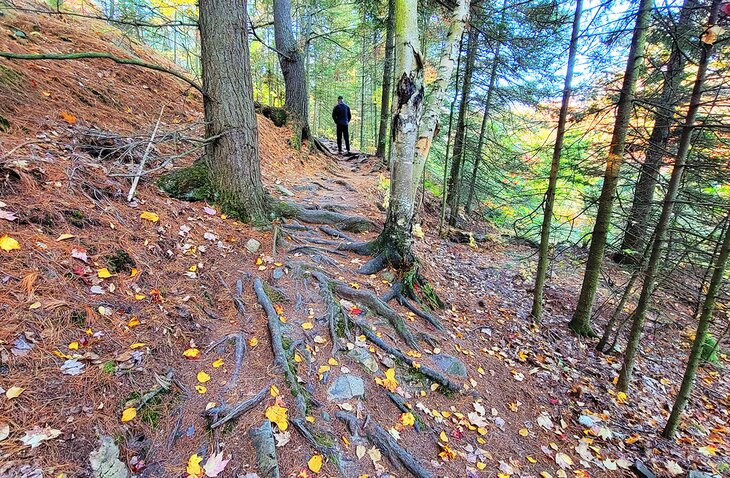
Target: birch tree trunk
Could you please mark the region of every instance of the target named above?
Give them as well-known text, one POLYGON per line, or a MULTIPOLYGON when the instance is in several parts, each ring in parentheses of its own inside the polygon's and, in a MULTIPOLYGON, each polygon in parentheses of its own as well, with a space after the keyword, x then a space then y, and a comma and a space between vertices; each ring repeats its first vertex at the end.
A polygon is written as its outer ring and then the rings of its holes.
POLYGON ((201 60, 204 95, 204 109, 207 138, 218 138, 207 144, 205 150, 205 163, 214 200, 226 210, 232 211, 244 221, 266 222, 265 196, 261 180, 258 146, 257 123, 254 107, 252 82, 250 73, 246 0, 200 0, 199 25, 201 37, 201 60))
POLYGON ((591 326, 591 315, 606 245, 613 205, 614 195, 617 187, 624 154, 626 137, 630 120, 637 79, 644 62, 645 39, 654 2, 650 0, 640 0, 638 10, 617 110, 615 123, 606 166, 600 198, 581 290, 576 309, 569 325, 572 330, 580 335, 592 336, 596 335, 591 326))
POLYGON ((293 119, 294 142, 297 147, 302 140, 309 138, 308 111, 308 98, 306 70, 302 55, 292 30, 291 5, 290 0, 273 0, 274 26, 275 42, 276 48, 279 52, 278 57, 285 84, 285 108, 293 119))
POLYGON ((424 171, 425 165, 433 140, 434 134, 446 93, 446 90, 451 78, 456 60, 459 53, 459 43, 467 21, 469 17, 469 0, 458 0, 453 11, 448 33, 437 70, 437 75, 427 97, 422 120, 419 130, 414 163, 415 172, 411 195, 415 199, 424 171))
POLYGON ((572 29, 565 80, 552 159, 548 187, 545 196, 543 220, 541 227, 541 236, 531 315, 535 321, 539 321, 542 313, 544 288, 549 259, 550 230, 553 213, 557 182, 563 143, 566 127, 568 110, 572 91, 572 82, 575 64, 582 11, 583 0, 577 0, 572 29))
MULTIPOLYGON (((709 61, 712 54, 714 39, 706 44, 704 35, 700 41, 701 55, 689 105, 682 131, 676 159, 673 168, 660 217, 656 227, 651 254, 644 275, 642 291, 636 309, 633 314, 632 327, 624 357, 623 366, 619 376, 618 389, 624 392, 628 391, 632 376, 644 323, 654 290, 662 254, 665 234, 673 213, 673 209, 679 192, 682 178, 690 148, 696 119, 700 106, 709 61)), ((713 0, 707 29, 715 25, 718 17, 721 0, 713 0)))
POLYGON ((394 29, 394 16, 395 0, 388 0, 388 14, 386 30, 385 56, 384 60, 382 90, 380 118, 376 156, 384 160, 385 156, 388 124, 390 116, 391 79, 393 71, 394 29))
POLYGON ((654 116, 654 125, 649 140, 644 161, 641 168, 620 250, 616 260, 637 263, 636 258, 644 248, 647 239, 650 214, 659 171, 666 151, 672 122, 679 97, 686 56, 683 50, 687 43, 691 28, 690 20, 696 7, 696 0, 685 0, 680 13, 676 28, 672 33, 672 50, 662 86, 661 97, 654 116))

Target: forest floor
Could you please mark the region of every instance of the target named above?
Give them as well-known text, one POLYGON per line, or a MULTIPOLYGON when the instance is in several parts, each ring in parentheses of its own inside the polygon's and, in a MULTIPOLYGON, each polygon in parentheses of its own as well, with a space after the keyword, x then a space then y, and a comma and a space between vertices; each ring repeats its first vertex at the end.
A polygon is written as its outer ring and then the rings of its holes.
MULTIPOLYGON (((258 118, 263 177, 269 192, 301 205, 369 218, 375 224, 368 232, 334 232, 317 224, 290 221, 259 230, 229 219, 212 205, 167 198, 146 175, 133 202, 125 201, 131 179, 117 175, 135 172, 164 104, 158 141, 145 168, 167 170, 166 160, 176 155, 175 166, 190 164, 195 154, 180 154, 194 143, 181 137, 200 135, 201 105, 199 94, 162 74, 96 61, 18 63, 0 59, 0 113, 8 124, 0 135, 0 234, 18 242, 0 253, 0 477, 92 476, 90 457, 108 467, 116 463, 114 447, 103 448, 110 455, 99 459, 100 437, 112 437, 124 466, 137 476, 203 476, 194 461, 199 456, 211 477, 262 476, 248 430, 272 420, 281 476, 339 476, 336 454, 345 476, 407 476, 402 464, 364 436, 377 426, 437 477, 623 476, 638 458, 659 476, 681 476, 694 469, 727 474, 730 394, 726 354, 700 370, 697 387, 676 441, 662 440, 660 434, 679 383, 692 334, 690 305, 667 294, 659 298, 662 307, 648 326, 631 391, 626 397, 614 391, 621 355, 596 353, 595 342, 574 337, 567 328, 582 270, 579 254, 564 256, 553 265, 544 321, 538 328, 527 319, 536 251, 475 223, 488 240, 472 246, 438 238, 436 199, 426 196, 420 225, 426 234, 415 243, 424 272, 447 307, 432 312, 444 326, 442 331, 393 300, 389 304, 416 339, 409 346, 364 291, 383 296, 399 278, 393 270, 366 277, 355 272, 368 258, 336 250, 339 243, 372 239, 382 221, 386 179, 374 157, 343 158, 288 147, 289 131, 258 118), (291 385, 275 362, 270 331, 280 328, 298 384, 291 385), (253 408, 220 427, 211 428, 214 410, 257 396, 253 408), (272 323, 252 285, 261 279, 274 303, 272 323), (331 306, 348 318, 349 326, 330 328, 331 306), (364 422, 364 429, 350 430, 340 418, 344 411, 364 422), (299 416, 294 394, 309 399, 305 417, 299 416), (431 368, 450 380, 440 384, 425 376, 431 368), (374 338, 404 354, 400 359, 381 349, 374 338), (376 337, 364 337, 355 322, 366 322, 376 337), (320 288, 317 276, 342 283, 320 288), (309 442, 294 423, 314 433, 309 442), (231 462, 215 464, 216 451, 231 462), (327 304, 327 289, 337 297, 327 304)), ((103 50, 168 64, 105 24, 52 16, 40 17, 7 11, 0 19, 0 50, 22 52, 103 50)), ((622 284, 627 273, 607 264, 607 278, 622 284)), ((612 296, 604 283, 598 303, 612 296)))

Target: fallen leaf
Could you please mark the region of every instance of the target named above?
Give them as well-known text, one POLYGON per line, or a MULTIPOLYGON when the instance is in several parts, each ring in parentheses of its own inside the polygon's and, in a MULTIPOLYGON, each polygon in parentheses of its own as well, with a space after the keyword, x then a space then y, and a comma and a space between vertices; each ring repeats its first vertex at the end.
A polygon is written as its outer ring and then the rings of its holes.
POLYGON ((48 427, 42 428, 37 426, 26 432, 24 436, 20 440, 23 444, 32 448, 39 446, 41 442, 55 438, 62 434, 60 430, 55 429, 48 427))
POLYGON ((155 213, 147 211, 145 211, 141 213, 140 218, 143 219, 147 220, 154 223, 158 222, 159 218, 159 216, 155 213))
POLYGON ((669 474, 673 476, 677 476, 685 474, 683 469, 677 462, 670 460, 665 463, 665 467, 669 474))
POLYGON ((397 388, 398 384, 395 378, 395 369, 390 368, 385 371, 385 378, 383 379, 376 377, 376 383, 377 383, 393 393, 397 388))
POLYGON ((199 371, 197 374, 197 379, 200 383, 204 383, 208 382, 211 378, 209 374, 203 371, 199 371))
POLYGON ((140 348, 145 346, 146 344, 141 342, 137 342, 132 344, 131 344, 129 348, 134 350, 135 349, 140 348))
POLYGON ((356 450, 356 455, 358 459, 362 459, 362 458, 365 454, 367 450, 365 446, 361 445, 357 445, 356 450))
POLYGON ((309 459, 307 464, 309 469, 313 472, 318 474, 322 467, 323 461, 322 455, 317 454, 313 456, 309 459))
POLYGON ((9 221, 14 221, 18 217, 12 212, 0 209, 0 219, 3 219, 9 221))
POLYGON ((81 362, 76 359, 67 359, 64 363, 60 368, 62 373, 68 375, 77 376, 75 375, 80 375, 83 371, 85 364, 81 362))
POLYGON ((188 463, 187 461, 186 471, 188 475, 192 475, 197 477, 203 474, 200 465, 202 461, 202 457, 197 454, 194 454, 189 457, 188 463))
POLYGON ((300 326, 305 330, 310 330, 314 328, 314 326, 312 322, 305 322, 300 326))
POLYGON ((77 117, 74 115, 64 110, 59 113, 59 114, 61 118, 65 121, 70 124, 75 124, 77 121, 77 117))
POLYGON ((222 358, 218 358, 218 359, 211 363, 214 368, 218 368, 224 365, 224 361, 222 358))
POLYGON ((133 407, 129 407, 124 410, 121 417, 121 421, 123 422, 127 422, 132 420, 136 417, 137 413, 137 409, 133 407))
POLYGON ((196 348, 188 348, 183 352, 183 356, 189 359, 193 359, 198 358, 200 354, 200 350, 196 348))
POLYGON ((196 385, 195 387, 196 391, 200 394, 203 394, 207 392, 207 388, 204 386, 200 385, 196 385))
POLYGON ((19 250, 21 249, 20 245, 17 240, 12 238, 7 235, 3 235, 0 239, 0 249, 5 250, 3 251, 9 252, 13 250, 19 250))
POLYGON ((0 422, 0 442, 4 440, 9 436, 10 432, 10 427, 9 423, 5 422, 0 422))
POLYGON ((560 467, 564 469, 568 469, 572 467, 573 466, 573 462, 571 458, 571 457, 564 453, 560 452, 558 452, 555 457, 555 461, 560 467))
POLYGON ((253 337, 248 340, 248 345, 252 347, 256 347, 257 346, 259 342, 257 338, 258 337, 253 337))
POLYGON ((25 389, 22 387, 13 386, 6 390, 5 394, 8 399, 11 399, 16 398, 23 393, 25 389))
POLYGON ((405 412, 407 413, 402 413, 400 419, 400 423, 405 426, 413 426, 415 422, 415 418, 413 414, 409 412, 405 412))
POLYGON ((74 248, 71 252, 71 256, 75 258, 80 260, 85 263, 88 263, 88 259, 87 252, 83 250, 74 248))
POLYGON ((518 433, 519 433, 520 436, 527 437, 529 434, 529 430, 526 428, 521 428, 518 433))
POLYGON ((63 233, 65 234, 61 234, 56 240, 58 242, 70 239, 76 237, 75 235, 67 233, 63 233))
POLYGON ((223 459, 223 452, 219 452, 210 456, 203 467, 206 476, 212 478, 216 477, 223 471, 230 459, 223 459))
POLYGON ((97 276, 100 278, 107 278, 111 277, 112 274, 110 272, 107 268, 103 268, 98 270, 97 271, 97 276))
POLYGON ((288 418, 287 420, 288 409, 277 404, 269 406, 266 410, 265 415, 271 422, 276 424, 278 428, 282 431, 286 430, 288 426, 288 418))

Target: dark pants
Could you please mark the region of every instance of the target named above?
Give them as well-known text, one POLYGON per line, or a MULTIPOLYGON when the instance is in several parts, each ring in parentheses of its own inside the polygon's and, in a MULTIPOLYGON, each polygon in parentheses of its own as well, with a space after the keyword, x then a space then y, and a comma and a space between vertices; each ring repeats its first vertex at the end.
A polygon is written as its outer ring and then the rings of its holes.
POLYGON ((337 136, 338 152, 342 153, 342 139, 344 135, 346 149, 349 154, 350 150, 349 137, 349 132, 348 125, 341 125, 337 124, 337 136))

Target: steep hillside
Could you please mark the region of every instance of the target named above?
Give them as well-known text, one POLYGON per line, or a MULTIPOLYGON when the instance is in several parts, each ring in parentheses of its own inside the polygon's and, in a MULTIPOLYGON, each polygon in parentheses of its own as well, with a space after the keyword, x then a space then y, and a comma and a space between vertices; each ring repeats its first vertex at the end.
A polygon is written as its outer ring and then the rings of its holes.
MULTIPOLYGON (((696 409, 691 418, 706 434, 689 425, 678 443, 662 441, 656 434, 680 372, 681 351, 661 352, 662 365, 643 360, 636 396, 622 397, 613 390, 616 356, 603 355, 566 333, 563 324, 574 299, 576 267, 567 260, 557 267, 549 294, 549 316, 541 328, 527 322, 531 249, 509 244, 496 237, 474 249, 437 238, 428 202, 422 222, 427 235, 416 244, 427 276, 447 307, 432 311, 409 300, 378 301, 402 281, 392 270, 365 277, 354 272, 366 259, 336 250, 341 243, 373 238, 384 216, 377 207, 384 190, 373 159, 346 160, 289 148, 290 131, 258 118, 263 178, 272 193, 318 210, 367 217, 374 225, 364 232, 336 230, 332 225, 278 220, 271 229, 255 229, 227 218, 212 204, 182 202, 163 195, 152 180, 169 168, 188 164, 198 157, 202 99, 189 85, 157 72, 95 60, 20 62, 0 59, 0 115, 9 123, 0 136, 0 367, 0 477, 93 476, 93 465, 117 466, 139 477, 202 476, 195 459, 211 464, 218 451, 229 461, 218 477, 272 476, 260 467, 250 431, 273 421, 280 476, 495 476, 620 476, 637 457, 664 476, 679 467, 718 470, 721 459, 706 457, 710 444, 718 454, 728 453, 726 424, 696 409), (131 173, 136 171, 163 108, 157 139, 135 201, 126 202, 131 173), (251 399, 243 414, 231 415, 233 406, 251 399), (113 458, 99 459, 100 444, 113 458)), ((104 23, 4 10, 0 50, 18 52, 108 51, 174 67, 104 23)), ((728 385, 706 368, 701 379, 716 389, 705 406, 727 407, 728 385)), ((662 351, 671 329, 656 329, 649 349, 662 351)), ((672 304, 679 315, 688 313, 685 304, 672 304)))

